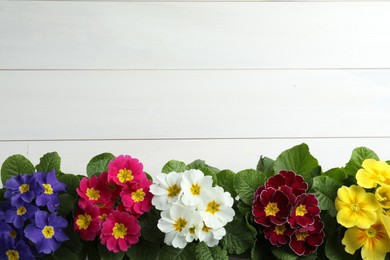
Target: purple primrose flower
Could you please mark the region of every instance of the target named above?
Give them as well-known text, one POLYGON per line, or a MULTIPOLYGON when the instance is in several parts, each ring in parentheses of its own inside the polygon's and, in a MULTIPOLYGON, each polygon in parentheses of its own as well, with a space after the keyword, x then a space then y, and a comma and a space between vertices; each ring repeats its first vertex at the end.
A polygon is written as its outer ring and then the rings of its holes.
POLYGON ((36 204, 39 206, 47 206, 50 212, 52 212, 58 209, 60 202, 59 196, 57 196, 60 191, 65 191, 66 185, 58 181, 56 175, 55 170, 46 173, 42 172, 38 172, 34 173, 38 185, 42 191, 41 193, 37 195, 36 200, 36 204))
POLYGON ((28 245, 27 246, 23 240, 16 241, 10 237, 6 237, 5 235, 0 235, 0 245, 2 245, 0 248, 0 260, 11 259, 23 259, 27 260, 34 259, 34 258, 28 245))
POLYGON ((5 217, 5 221, 8 223, 12 223, 15 227, 19 229, 23 227, 24 223, 27 219, 33 221, 35 217, 35 212, 40 209, 39 208, 33 205, 29 204, 25 204, 18 207, 13 207, 11 206, 6 212, 5 217))
POLYGON ((29 174, 20 175, 14 176, 7 180, 4 187, 7 189, 3 197, 9 198, 10 196, 11 201, 11 205, 18 207, 26 203, 30 203, 35 197, 38 191, 38 186, 35 179, 33 175, 29 174))

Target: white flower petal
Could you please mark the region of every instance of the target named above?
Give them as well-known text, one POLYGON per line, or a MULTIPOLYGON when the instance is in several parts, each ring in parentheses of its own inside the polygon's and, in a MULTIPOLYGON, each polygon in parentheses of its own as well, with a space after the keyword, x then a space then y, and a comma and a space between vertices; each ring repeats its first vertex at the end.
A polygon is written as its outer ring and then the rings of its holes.
POLYGON ((172 246, 176 248, 184 248, 186 246, 187 242, 185 238, 185 236, 177 235, 176 235, 173 240, 172 242, 172 246))

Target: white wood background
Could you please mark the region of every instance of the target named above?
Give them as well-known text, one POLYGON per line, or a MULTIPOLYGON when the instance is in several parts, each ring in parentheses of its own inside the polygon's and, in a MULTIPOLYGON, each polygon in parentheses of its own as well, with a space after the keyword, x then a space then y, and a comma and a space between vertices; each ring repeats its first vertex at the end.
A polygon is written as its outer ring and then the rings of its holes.
POLYGON ((36 164, 43 153, 57 150, 63 158, 62 170, 85 175, 85 165, 95 155, 107 151, 118 155, 124 153, 137 157, 144 163, 146 171, 155 175, 170 158, 188 162, 200 158, 217 167, 236 170, 255 167, 261 154, 274 158, 285 149, 305 141, 324 169, 341 166, 347 162, 354 147, 366 146, 376 151, 382 159, 390 159, 390 2, 132 2, 0 1, 0 163, 14 153, 24 154, 36 164))

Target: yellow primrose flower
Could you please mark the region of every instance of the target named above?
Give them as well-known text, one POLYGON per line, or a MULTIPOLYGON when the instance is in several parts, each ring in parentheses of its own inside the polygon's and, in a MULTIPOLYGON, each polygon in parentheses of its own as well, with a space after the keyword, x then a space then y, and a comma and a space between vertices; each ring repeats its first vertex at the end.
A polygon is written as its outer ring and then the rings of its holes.
POLYGON ((384 185, 390 185, 390 166, 385 162, 381 161, 377 161, 373 159, 365 159, 362 164, 363 169, 358 170, 356 177, 358 185, 364 188, 376 188, 377 184, 384 185))
POLYGON ((377 200, 384 209, 389 209, 390 207, 390 187, 388 186, 380 186, 382 187, 378 187, 375 192, 375 196, 377 200))
POLYGON ((346 246, 345 251, 350 254, 354 254, 356 250, 362 247, 361 254, 362 259, 371 259, 369 260, 385 259, 386 253, 390 251, 390 241, 389 236, 380 218, 378 218, 378 221, 373 225, 367 229, 361 229, 357 227, 350 228, 346 231, 343 239, 342 240, 342 244, 346 246))
POLYGON ((380 207, 380 206, 375 197, 374 194, 366 193, 364 189, 359 186, 353 185, 349 187, 343 186, 338 189, 337 196, 335 202, 335 206, 338 212, 336 216, 338 223, 348 228, 355 226, 360 228, 367 229, 377 221, 377 211, 380 207))

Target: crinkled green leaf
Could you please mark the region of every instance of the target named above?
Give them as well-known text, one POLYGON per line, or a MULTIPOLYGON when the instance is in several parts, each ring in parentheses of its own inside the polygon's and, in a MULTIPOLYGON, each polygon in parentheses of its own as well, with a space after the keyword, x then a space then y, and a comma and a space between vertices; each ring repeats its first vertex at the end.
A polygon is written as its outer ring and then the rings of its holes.
POLYGON ((171 160, 165 164, 162 169, 162 172, 167 174, 171 172, 182 172, 186 170, 186 164, 183 162, 175 160, 171 160))
POLYGON ((63 173, 58 175, 57 176, 58 180, 66 185, 66 189, 67 193, 68 193, 75 198, 79 197, 78 196, 76 189, 79 185, 80 184, 80 180, 76 175, 72 174, 67 174, 63 173))
POLYGON ((223 247, 229 254, 242 254, 252 246, 255 240, 251 231, 248 227, 246 222, 243 216, 235 216, 233 221, 228 223, 225 227, 226 231, 226 235, 221 240, 223 247))
POLYGON ((141 238, 138 243, 137 242, 134 246, 133 244, 126 253, 126 254, 130 259, 141 260, 152 260, 156 259, 159 253, 160 248, 159 244, 153 243, 145 240, 141 238))
POLYGON ((193 243, 188 243, 184 249, 175 248, 171 246, 164 244, 160 251, 159 260, 183 260, 194 259, 195 253, 195 244, 193 243))
POLYGON ((26 158, 22 155, 18 154, 16 154, 7 158, 4 162, 1 168, 1 180, 3 185, 5 185, 6 180, 10 179, 12 176, 16 176, 20 174, 26 174, 24 173, 30 174, 34 173, 35 169, 33 164, 26 158))
POLYGON ((64 246, 62 246, 56 250, 53 255, 55 260, 79 260, 78 254, 74 252, 70 249, 64 246))
POLYGON ((200 159, 196 160, 186 166, 186 168, 187 170, 192 169, 200 169, 204 167, 207 167, 214 171, 216 173, 220 172, 218 171, 220 170, 216 168, 206 164, 204 160, 198 160, 200 159))
POLYGON ((164 233, 163 233, 158 229, 157 225, 158 221, 160 218, 160 213, 157 209, 153 208, 152 208, 150 212, 144 214, 139 218, 139 222, 141 227, 141 236, 146 240, 153 243, 157 243, 158 244, 163 242, 164 238, 164 233))
POLYGON ((197 260, 227 260, 228 258, 227 252, 217 245, 217 246, 212 247, 208 247, 204 242, 201 242, 196 245, 195 250, 195 255, 197 260))
POLYGON ((113 160, 115 157, 113 154, 109 153, 102 153, 92 158, 87 165, 86 172, 87 170, 87 176, 89 177, 96 176, 104 172, 108 171, 108 166, 109 162, 113 160))
POLYGON ((272 247, 271 250, 274 256, 281 260, 294 260, 298 258, 298 256, 288 248, 286 247, 272 247))
POLYGON ((66 193, 59 195, 60 201, 60 206, 58 211, 59 215, 64 216, 64 217, 70 214, 75 212, 77 204, 77 202, 75 198, 70 195, 66 193))
POLYGON ((240 212, 242 215, 246 215, 249 211, 250 213, 252 209, 252 207, 246 204, 241 201, 240 200, 237 204, 237 207, 240 212))
POLYGON ((104 245, 100 244, 99 243, 98 248, 99 252, 102 260, 121 260, 123 257, 125 253, 121 251, 117 253, 115 253, 111 251, 108 250, 104 245))
POLYGON ((367 159, 372 159, 379 160, 379 159, 375 152, 365 147, 358 147, 353 150, 351 157, 349 161, 343 169, 343 170, 346 174, 351 176, 355 176, 357 172, 361 167, 364 160, 367 159))
POLYGON ((224 190, 225 191, 229 192, 234 199, 237 195, 237 194, 234 188, 234 179, 236 174, 233 172, 229 170, 222 170, 217 174, 218 182, 218 186, 222 187, 224 190))
POLYGON ((335 200, 337 195, 337 191, 341 186, 341 184, 337 182, 328 176, 318 176, 313 179, 313 185, 312 187, 317 198, 319 202, 319 206, 321 210, 327 210, 328 212, 331 216, 335 217, 337 213, 335 206, 335 200))
POLYGON ((263 173, 268 178, 274 175, 275 173, 273 168, 274 166, 274 160, 270 159, 271 158, 261 156, 257 166, 257 170, 263 173))
POLYGON ((327 176, 331 178, 337 182, 339 183, 343 183, 347 177, 345 172, 340 168, 333 168, 323 173, 323 175, 327 176))
POLYGON ((262 173, 252 169, 247 169, 249 170, 244 170, 237 173, 234 180, 234 188, 241 200, 248 205, 252 205, 253 197, 254 199, 254 194, 258 187, 264 184, 266 178, 265 177, 262 173))
POLYGON ((274 164, 274 168, 275 174, 282 170, 290 170, 300 175, 302 175, 307 182, 310 182, 312 178, 312 173, 319 167, 317 159, 312 156, 309 151, 309 147, 304 143, 293 147, 281 153, 275 161, 274 164))
POLYGON ((206 165, 206 167, 203 167, 199 169, 199 170, 203 172, 205 176, 211 176, 213 180, 213 186, 215 186, 217 184, 218 180, 216 173, 210 168, 209 169, 206 165))
POLYGON ((36 170, 39 172, 48 172, 54 170, 57 172, 60 172, 61 158, 58 154, 57 152, 50 152, 52 153, 47 153, 40 158, 40 162, 37 166, 36 164, 36 170))
POLYGON ((337 231, 334 234, 326 239, 325 249, 325 253, 328 258, 332 260, 350 260, 359 259, 360 253, 359 249, 353 256, 345 251, 345 246, 341 244, 341 239, 343 238, 339 236, 337 231))

